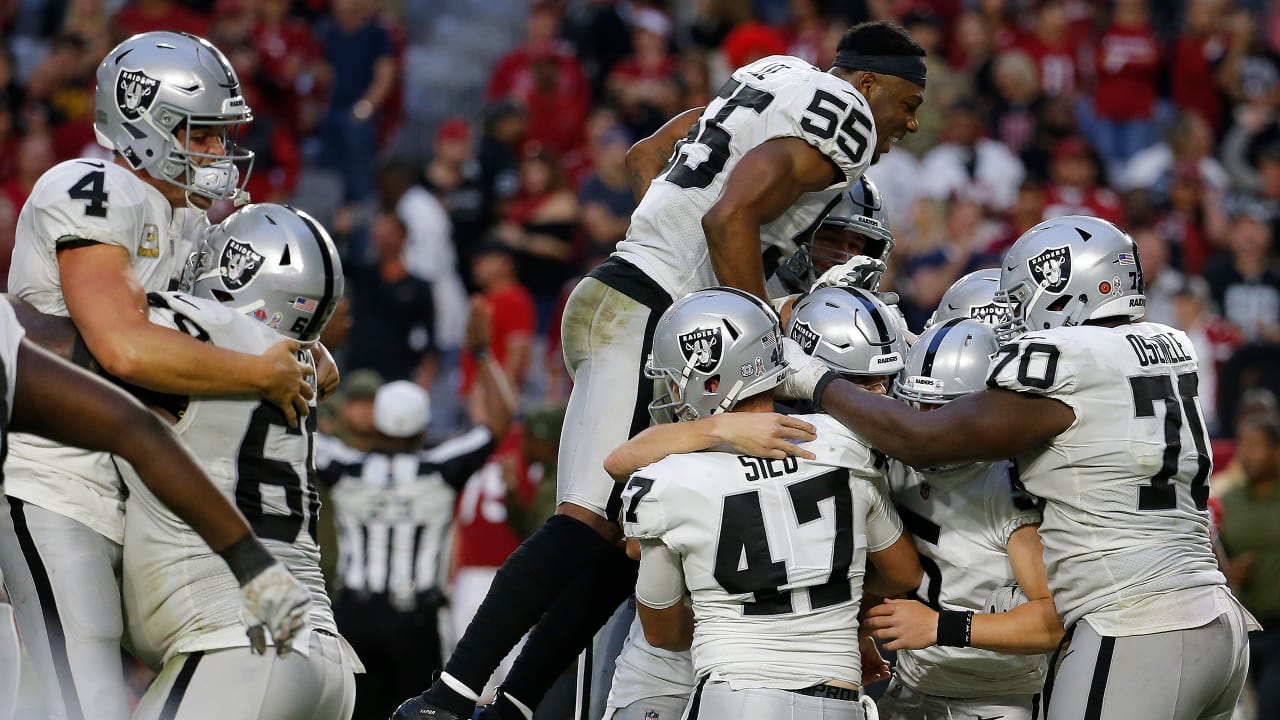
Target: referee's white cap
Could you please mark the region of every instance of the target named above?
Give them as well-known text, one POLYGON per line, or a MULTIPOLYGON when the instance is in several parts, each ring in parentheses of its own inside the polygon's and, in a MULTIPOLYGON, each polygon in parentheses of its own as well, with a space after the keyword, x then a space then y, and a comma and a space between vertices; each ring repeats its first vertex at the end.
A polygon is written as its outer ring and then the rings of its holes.
POLYGON ((374 425, 378 432, 391 437, 412 437, 424 431, 430 419, 430 400, 428 392, 420 386, 410 381, 401 380, 387 383, 379 388, 374 399, 374 425))

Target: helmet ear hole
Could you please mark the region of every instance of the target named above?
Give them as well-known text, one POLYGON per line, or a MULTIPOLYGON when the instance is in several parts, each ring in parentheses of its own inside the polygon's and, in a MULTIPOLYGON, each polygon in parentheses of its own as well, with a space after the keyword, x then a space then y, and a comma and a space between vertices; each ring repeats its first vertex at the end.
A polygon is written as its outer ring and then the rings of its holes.
POLYGON ((234 296, 224 290, 213 289, 210 294, 219 302, 226 303, 234 300, 234 296))
POLYGON ((1048 311, 1055 312, 1060 312, 1065 309, 1071 298, 1069 295, 1062 295, 1046 308, 1048 311))
POLYGON ((720 376, 717 374, 707 379, 704 383, 704 389, 706 393, 713 394, 717 391, 720 384, 720 376))

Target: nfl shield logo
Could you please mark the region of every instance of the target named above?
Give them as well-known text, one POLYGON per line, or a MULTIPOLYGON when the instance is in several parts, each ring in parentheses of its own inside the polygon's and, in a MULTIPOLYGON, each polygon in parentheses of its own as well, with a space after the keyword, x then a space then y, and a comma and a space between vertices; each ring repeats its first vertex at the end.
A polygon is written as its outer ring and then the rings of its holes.
POLYGON ((130 120, 137 120, 143 111, 149 110, 158 92, 159 81, 140 71, 128 70, 122 70, 118 76, 116 84, 116 98, 117 104, 124 117, 130 120))
POLYGON ((1071 254, 1068 246, 1050 248, 1028 261, 1029 270, 1036 283, 1050 293, 1058 293, 1063 291, 1068 285, 1071 275, 1071 254))
POLYGON ((232 238, 225 247, 221 254, 219 262, 221 278, 225 287, 230 290, 239 290, 249 283, 256 275, 263 263, 264 256, 254 250, 250 244, 232 238))
POLYGON ((807 322, 799 321, 794 323, 790 333, 792 339, 798 343, 806 354, 812 355, 821 337, 807 322))
POLYGON ((682 353, 686 361, 695 370, 702 373, 713 373, 720 363, 723 347, 720 327, 700 328, 679 336, 679 342, 682 353))

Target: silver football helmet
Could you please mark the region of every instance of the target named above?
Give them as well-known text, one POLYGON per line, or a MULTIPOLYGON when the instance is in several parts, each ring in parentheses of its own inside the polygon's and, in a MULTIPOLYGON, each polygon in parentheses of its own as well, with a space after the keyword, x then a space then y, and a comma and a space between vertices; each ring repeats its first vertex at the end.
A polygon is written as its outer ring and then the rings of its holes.
POLYGON ((959 397, 984 389, 990 362, 998 347, 996 335, 991 326, 975 319, 955 317, 928 328, 906 353, 905 366, 894 383, 893 395, 915 406, 944 404, 959 397))
MULTIPOLYGON (((888 214, 881 193, 870 179, 863 175, 839 200, 818 227, 833 227, 862 236, 864 240, 863 252, 855 253, 814 242, 818 229, 804 243, 777 271, 779 277, 792 291, 806 292, 823 271, 847 261, 856 255, 866 256, 887 263, 896 243, 889 226, 888 214)), ((867 289, 874 290, 882 273, 876 273, 867 289)))
POLYGON ((677 301, 663 313, 655 329, 651 353, 645 367, 646 376, 659 382, 662 391, 649 407, 656 421, 688 421, 729 411, 741 400, 776 387, 785 379, 788 366, 783 357, 779 321, 772 308, 754 296, 733 288, 717 287, 694 292, 677 301))
POLYGON ((904 338, 888 307, 871 292, 859 288, 845 287, 827 287, 811 292, 795 302, 787 327, 787 335, 797 342, 806 353, 822 360, 834 371, 842 375, 859 376, 880 376, 897 374, 903 367, 904 338))
POLYGON ((999 288, 1000 268, 989 268, 975 271, 965 275, 954 282, 941 298, 939 305, 925 325, 928 328, 955 318, 973 318, 992 326, 996 326, 1007 321, 1008 307, 994 298, 999 288))
POLYGON ((1140 318, 1145 312, 1144 283, 1136 245, 1130 236, 1112 223, 1093 217, 1073 215, 1055 218, 1038 224, 1023 234, 1008 251, 1003 263, 997 299, 1008 304, 1010 316, 1008 321, 996 329, 1003 342, 1026 332, 1081 324, 1087 321, 1115 317, 1140 318))
POLYGON ((119 153, 133 169, 145 169, 151 176, 181 186, 189 193, 212 199, 240 200, 251 170, 254 153, 233 145, 235 131, 252 120, 252 114, 241 92, 238 79, 228 59, 207 40, 185 33, 160 31, 137 34, 114 48, 97 68, 94 130, 100 144, 119 153), (214 130, 222 140, 225 154, 196 152, 188 141, 180 142, 176 132, 185 129, 187 138, 202 128, 214 130))
POLYGON ((205 233, 196 252, 188 262, 181 285, 184 291, 228 305, 264 323, 281 334, 307 344, 315 342, 334 311, 343 292, 343 275, 337 250, 328 232, 308 214, 286 206, 262 203, 243 207, 205 233))

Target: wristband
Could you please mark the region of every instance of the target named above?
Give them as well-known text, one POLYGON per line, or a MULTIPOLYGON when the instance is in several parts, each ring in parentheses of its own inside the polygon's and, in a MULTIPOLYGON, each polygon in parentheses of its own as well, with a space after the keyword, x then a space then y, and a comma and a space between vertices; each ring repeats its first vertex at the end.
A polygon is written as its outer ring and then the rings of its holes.
POLYGON ((970 647, 974 611, 955 611, 943 610, 938 613, 936 646, 970 647))
POLYGON ((824 391, 829 384, 833 381, 840 378, 839 374, 832 371, 828 370, 818 381, 815 385, 812 397, 813 404, 820 410, 822 410, 821 403, 821 398, 824 391))
POLYGON ((250 533, 218 553, 227 564, 240 586, 244 586, 260 573, 276 563, 274 559, 254 534, 250 533))

